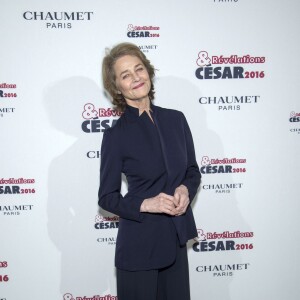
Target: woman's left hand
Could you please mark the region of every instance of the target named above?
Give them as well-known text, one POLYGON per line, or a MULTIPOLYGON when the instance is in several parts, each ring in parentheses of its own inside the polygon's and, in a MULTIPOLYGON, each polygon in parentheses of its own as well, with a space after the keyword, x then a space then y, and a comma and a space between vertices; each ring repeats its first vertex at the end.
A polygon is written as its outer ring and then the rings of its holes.
POLYGON ((189 193, 187 187, 184 185, 179 185, 175 190, 174 197, 177 214, 175 215, 178 216, 182 215, 185 213, 188 206, 190 202, 189 197, 189 193))

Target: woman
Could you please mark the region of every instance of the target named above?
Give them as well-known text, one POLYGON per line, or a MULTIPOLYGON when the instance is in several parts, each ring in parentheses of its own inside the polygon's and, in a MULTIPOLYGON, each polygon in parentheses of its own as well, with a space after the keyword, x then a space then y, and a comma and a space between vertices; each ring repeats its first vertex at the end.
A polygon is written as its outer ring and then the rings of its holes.
POLYGON ((186 242, 198 235, 190 204, 197 191, 201 177, 195 157, 192 136, 185 118, 181 112, 163 108, 153 105, 154 91, 153 79, 155 71, 153 67, 137 46, 129 43, 123 43, 114 47, 104 58, 102 69, 104 87, 110 94, 117 109, 123 112, 115 126, 106 130, 102 141, 99 198, 99 205, 104 209, 120 216, 115 258, 115 263, 117 270, 117 291, 119 300, 157 300, 175 299, 186 300, 190 299, 186 242), (125 174, 128 184, 128 193, 124 196, 120 195, 121 181, 121 173, 125 174))

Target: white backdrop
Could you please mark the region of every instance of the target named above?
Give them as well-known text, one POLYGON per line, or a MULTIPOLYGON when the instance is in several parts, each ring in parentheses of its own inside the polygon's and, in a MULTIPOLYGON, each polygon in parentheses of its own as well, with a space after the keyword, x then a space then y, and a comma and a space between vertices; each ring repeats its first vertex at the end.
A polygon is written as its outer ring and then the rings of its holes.
POLYGON ((1 52, 0 59, 0 160, 0 299, 11 300, 27 299, 36 300, 84 300, 116 299, 114 260, 114 248, 119 218, 97 209, 100 147, 104 129, 112 125, 117 118, 103 90, 100 71, 105 48, 126 41, 138 44, 157 69, 155 105, 181 110, 186 115, 194 137, 197 159, 203 175, 201 187, 193 205, 200 241, 190 241, 188 250, 192 299, 223 300, 268 300, 299 299, 300 292, 298 276, 299 262, 299 140, 300 136, 299 69, 299 1, 259 0, 139 1, 54 0, 48 1, 30 1, 1 0, 0 19, 1 52), (96 118, 91 120, 83 118, 89 102, 97 112, 96 118))

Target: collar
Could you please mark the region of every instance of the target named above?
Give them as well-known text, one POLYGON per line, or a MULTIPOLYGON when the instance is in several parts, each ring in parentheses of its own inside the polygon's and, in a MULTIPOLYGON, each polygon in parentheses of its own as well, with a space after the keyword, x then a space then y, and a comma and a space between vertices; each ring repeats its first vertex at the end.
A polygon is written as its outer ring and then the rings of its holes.
MULTIPOLYGON (((131 106, 127 104, 126 103, 126 107, 124 113, 127 115, 128 112, 128 115, 132 115, 136 117, 137 117, 141 116, 139 114, 139 109, 135 107, 131 106)), ((155 104, 154 106, 151 100, 150 103, 150 110, 153 114, 154 112, 155 114, 156 108, 155 104)))

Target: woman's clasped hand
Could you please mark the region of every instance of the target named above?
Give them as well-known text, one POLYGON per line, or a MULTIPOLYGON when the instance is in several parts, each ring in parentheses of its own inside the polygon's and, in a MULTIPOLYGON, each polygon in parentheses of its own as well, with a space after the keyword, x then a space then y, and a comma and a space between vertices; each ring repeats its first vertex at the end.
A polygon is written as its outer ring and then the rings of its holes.
POLYGON ((173 196, 169 195, 165 193, 161 193, 154 197, 150 198, 144 200, 141 206, 141 212, 156 213, 165 213, 174 216, 179 216, 184 214, 190 202, 189 197, 188 189, 184 185, 180 185, 180 186, 176 188, 173 196))

